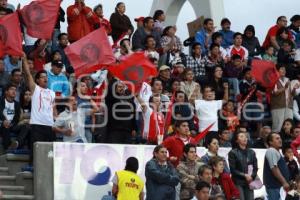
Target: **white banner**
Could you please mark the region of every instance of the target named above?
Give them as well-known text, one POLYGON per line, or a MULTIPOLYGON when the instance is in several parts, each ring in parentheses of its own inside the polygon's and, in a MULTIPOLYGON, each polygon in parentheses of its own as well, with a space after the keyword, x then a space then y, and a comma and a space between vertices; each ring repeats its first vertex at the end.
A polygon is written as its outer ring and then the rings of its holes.
MULTIPOLYGON (((100 200, 105 195, 110 194, 112 187, 111 180, 116 171, 124 169, 126 160, 128 157, 135 156, 139 161, 139 168, 138 173, 145 181, 144 173, 145 165, 152 157, 152 153, 154 146, 144 145, 123 145, 101 144, 87 144, 65 143, 54 143, 54 200, 100 200)), ((258 176, 262 179, 265 149, 255 149, 258 162, 258 176)), ((219 155, 227 158, 227 153, 231 150, 228 148, 220 148, 219 155)), ((206 153, 206 149, 199 147, 197 149, 197 153, 200 157, 206 153)), ((264 187, 263 189, 255 191, 255 196, 257 197, 265 194, 264 187)))

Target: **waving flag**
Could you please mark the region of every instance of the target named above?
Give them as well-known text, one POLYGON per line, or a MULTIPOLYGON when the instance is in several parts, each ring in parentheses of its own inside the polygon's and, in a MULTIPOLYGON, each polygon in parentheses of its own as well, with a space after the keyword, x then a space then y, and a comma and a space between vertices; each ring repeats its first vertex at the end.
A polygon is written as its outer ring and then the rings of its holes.
POLYGON ((127 81, 128 83, 127 85, 130 90, 135 92, 139 92, 143 84, 143 82, 147 82, 146 80, 157 75, 157 70, 155 66, 148 59, 144 54, 143 52, 138 52, 133 54, 128 57, 118 65, 109 67, 108 69, 112 74, 118 78, 123 81, 127 81))
POLYGON ((215 123, 210 124, 205 130, 204 130, 196 135, 194 138, 196 142, 196 143, 200 143, 198 142, 203 139, 209 132, 212 127, 215 123))
POLYGON ((52 34, 58 17, 61 0, 35 0, 37 1, 32 1, 31 3, 20 10, 20 14, 21 14, 23 21, 27 29, 27 33, 31 36, 37 38, 46 39, 50 39, 52 38, 52 34))
POLYGON ((17 13, 13 13, 8 15, 7 15, 2 18, 0 18, 0 57, 2 57, 5 55, 23 56, 22 43, 22 39, 19 20, 17 13))
POLYGON ((275 67, 275 65, 273 62, 261 60, 254 59, 252 62, 252 66, 251 73, 252 75, 259 84, 260 82, 260 85, 266 88, 273 88, 278 80, 279 80, 279 75, 275 67))
POLYGON ((104 27, 102 27, 90 33, 84 37, 72 44, 65 48, 65 52, 71 63, 75 71, 76 76, 84 73, 88 73, 99 70, 103 65, 107 65, 111 64, 115 62, 115 58, 114 56, 104 27))

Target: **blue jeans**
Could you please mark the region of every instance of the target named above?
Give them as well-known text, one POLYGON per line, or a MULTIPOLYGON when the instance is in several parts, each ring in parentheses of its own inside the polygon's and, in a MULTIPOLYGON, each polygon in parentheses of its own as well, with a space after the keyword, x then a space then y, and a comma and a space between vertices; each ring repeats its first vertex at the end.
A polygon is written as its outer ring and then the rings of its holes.
POLYGON ((280 194, 280 188, 266 188, 267 196, 268 200, 279 200, 281 199, 280 194))
POLYGON ((228 81, 230 88, 231 89, 233 94, 230 95, 232 96, 230 96, 232 100, 236 100, 236 96, 240 94, 239 85, 239 80, 236 78, 228 78, 228 81))

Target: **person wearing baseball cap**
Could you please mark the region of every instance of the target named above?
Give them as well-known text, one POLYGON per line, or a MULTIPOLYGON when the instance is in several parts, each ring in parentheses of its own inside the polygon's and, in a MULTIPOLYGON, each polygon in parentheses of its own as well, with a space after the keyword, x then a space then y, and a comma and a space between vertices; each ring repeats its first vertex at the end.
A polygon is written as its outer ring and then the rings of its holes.
POLYGON ((167 92, 171 92, 171 69, 170 67, 166 65, 162 65, 159 69, 159 77, 158 77, 162 82, 163 89, 163 93, 167 92))
POLYGON ((144 17, 140 16, 142 17, 138 17, 133 20, 137 23, 137 28, 142 28, 143 27, 144 17))
POLYGON ((51 70, 49 70, 47 71, 48 79, 48 88, 52 90, 56 93, 56 96, 61 96, 66 97, 70 95, 70 90, 69 83, 65 74, 62 73, 63 65, 62 61, 56 60, 51 62, 51 70))

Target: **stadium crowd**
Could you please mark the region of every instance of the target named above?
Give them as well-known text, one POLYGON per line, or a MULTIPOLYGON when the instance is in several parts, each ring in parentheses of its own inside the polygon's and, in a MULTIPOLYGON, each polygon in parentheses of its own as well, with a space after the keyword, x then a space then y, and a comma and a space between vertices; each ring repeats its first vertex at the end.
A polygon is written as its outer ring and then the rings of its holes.
MULTIPOLYGON (((108 21, 103 15, 103 6, 99 4, 92 9, 81 0, 76 0, 65 11, 60 7, 53 35, 52 40, 31 37, 24 25, 22 27, 24 56, 6 55, 0 59, 0 133, 4 150, 27 148, 32 151, 34 142, 40 141, 51 142, 57 141, 87 143, 144 144, 158 145, 154 148, 153 157, 146 165, 146 199, 163 200, 171 199, 228 200, 234 199, 249 200, 254 199, 254 190, 261 187, 261 181, 265 186, 269 200, 279 200, 281 186, 287 191, 287 199, 300 199, 300 178, 296 159, 300 160, 297 150, 300 141, 300 15, 295 15, 289 20, 284 16, 279 16, 270 28, 262 45, 255 35, 255 26, 247 25, 243 33, 232 31, 230 19, 224 18, 221 22, 221 30, 216 30, 213 19, 205 18, 202 27, 193 38, 179 38, 176 34, 177 26, 164 26, 165 16, 164 11, 158 10, 151 16, 139 17, 133 20, 138 24, 135 31, 131 20, 126 14, 125 4, 121 2, 117 4, 108 21), (82 75, 78 78, 64 49, 100 27, 104 27, 107 35, 114 40, 113 50, 116 62, 121 63, 134 53, 142 51, 157 69, 157 76, 145 81, 140 90, 134 93, 121 81, 104 68, 93 73, 82 75), (266 88, 253 78, 252 65, 253 60, 262 60, 272 62, 278 71, 278 79, 273 88, 266 88), (252 148, 267 149, 264 164, 264 177, 257 177, 258 165, 255 153, 252 148), (228 157, 228 161, 218 155, 219 147, 231 148, 228 157), (202 157, 197 157, 196 146, 205 146, 209 151, 202 157), (67 33, 61 32, 59 24, 67 19, 68 26, 67 33), (184 46, 189 48, 189 54, 183 53, 184 46)), ((117 172, 113 179, 113 195, 118 199, 144 199, 143 192, 144 183, 136 174, 138 167, 138 160, 132 157, 127 160, 125 169, 117 172), (129 185, 125 183, 133 176, 137 181, 129 185)), ((16 12, 15 7, 5 0, 0 0, 0 17, 16 12)))

